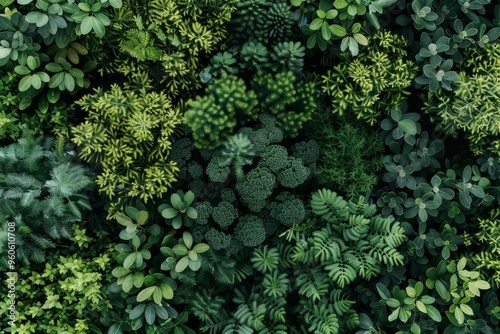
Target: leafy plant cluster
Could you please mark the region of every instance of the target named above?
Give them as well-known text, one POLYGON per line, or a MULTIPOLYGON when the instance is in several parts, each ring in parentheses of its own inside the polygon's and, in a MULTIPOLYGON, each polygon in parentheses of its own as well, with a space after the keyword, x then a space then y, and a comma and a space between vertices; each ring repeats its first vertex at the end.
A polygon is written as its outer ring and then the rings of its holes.
POLYGON ((178 168, 175 163, 169 157, 175 131, 182 121, 182 117, 179 110, 173 107, 171 100, 164 93, 144 92, 140 94, 130 91, 124 91, 118 85, 114 85, 107 92, 99 88, 92 94, 85 95, 82 99, 76 102, 82 109, 89 113, 84 122, 72 128, 72 141, 80 147, 79 155, 84 160, 90 163, 98 163, 101 169, 96 181, 100 192, 108 198, 111 204, 110 211, 110 216, 128 200, 139 199, 146 201, 161 197, 175 181, 178 168))
MULTIPOLYGON (((69 228, 72 235, 71 242, 67 241, 65 247, 49 250, 44 263, 21 267, 16 277, 15 285, 16 309, 17 320, 15 327, 7 326, 8 310, 11 298, 7 296, 8 288, 2 289, 0 295, 1 314, 0 327, 6 329, 11 328, 11 333, 38 333, 42 331, 46 333, 72 333, 76 334, 91 333, 100 333, 99 318, 111 310, 112 305, 107 296, 106 287, 109 281, 112 259, 111 250, 106 242, 106 234, 100 231, 98 235, 93 235, 84 224, 74 224, 69 228)), ((2 285, 7 286, 7 281, 2 278, 2 285)))
POLYGON ((313 139, 319 144, 320 154, 316 171, 318 183, 345 195, 349 199, 355 199, 370 194, 372 190, 379 181, 378 173, 383 166, 383 160, 384 144, 379 135, 365 124, 354 121, 347 116, 339 119, 328 110, 319 108, 313 115, 312 120, 306 125, 306 133, 308 137, 313 139))
POLYGON ((75 151, 61 140, 56 141, 50 137, 34 137, 26 133, 16 143, 0 148, 0 219, 2 226, 0 237, 1 242, 0 249, 2 256, 0 267, 5 270, 9 267, 7 263, 8 241, 9 232, 14 228, 16 247, 16 262, 28 267, 32 263, 42 263, 46 261, 46 249, 55 247, 57 243, 72 237, 72 225, 83 220, 90 209, 90 192, 94 185, 94 175, 89 169, 78 162, 75 151))
POLYGON ((408 37, 412 45, 416 60, 423 73, 414 80, 419 87, 424 87, 432 92, 442 89, 450 91, 458 84, 459 78, 457 72, 453 70, 463 59, 463 52, 471 48, 483 48, 490 43, 495 43, 500 35, 500 27, 494 23, 500 16, 500 6, 492 6, 491 1, 485 0, 471 1, 467 0, 451 2, 447 1, 415 0, 409 2, 398 2, 398 7, 404 11, 396 18, 396 22, 404 27, 403 34, 408 37), (487 15, 488 11, 495 15, 487 15))
POLYGON ((86 57, 89 53, 88 46, 104 36, 106 27, 110 22, 108 9, 114 10, 122 6, 121 0, 99 0, 73 1, 40 0, 35 2, 32 0, 4 1, 0 7, 6 13, 0 17, 0 61, 2 81, 2 89, 10 98, 2 99, 0 139, 9 138, 13 139, 19 137, 23 128, 29 128, 40 134, 54 126, 58 127, 52 131, 65 131, 71 109, 60 98, 61 94, 74 94, 77 90, 89 87, 90 83, 86 74, 95 68, 96 62, 86 57))
POLYGON ((498 79, 500 71, 500 49, 499 44, 488 44, 482 49, 469 49, 465 51, 466 59, 460 65, 460 74, 456 82, 457 89, 452 92, 444 92, 430 93, 423 110, 431 115, 435 121, 444 131, 454 136, 462 134, 468 139, 472 152, 477 155, 481 155, 490 152, 497 157, 500 153, 498 108, 499 104, 498 79))
POLYGON ((331 98, 332 111, 339 115, 349 114, 363 120, 372 125, 378 121, 379 117, 388 113, 390 109, 398 106, 410 93, 409 88, 417 70, 415 65, 412 61, 407 59, 406 40, 402 37, 382 29, 370 38, 372 42, 352 61, 341 62, 328 70, 326 74, 322 76, 322 83, 321 88, 324 93, 331 98))
POLYGON ((351 56, 357 56, 359 52, 360 46, 367 46, 369 42, 368 36, 374 31, 379 30, 381 26, 378 18, 389 10, 397 0, 377 0, 373 1, 359 0, 322 0, 318 1, 310 0, 290 0, 291 4, 296 7, 292 17, 296 21, 304 35, 308 36, 306 44, 308 49, 312 49, 317 46, 322 52, 328 50, 334 53, 342 52, 347 53, 347 49, 351 56))
POLYGON ((188 109, 185 114, 185 122, 192 130, 196 147, 213 149, 223 144, 240 127, 257 120, 258 116, 263 113, 268 113, 276 117, 276 125, 282 130, 285 137, 296 137, 303 126, 310 119, 317 106, 315 101, 316 93, 314 83, 301 80, 291 72, 282 72, 275 74, 256 75, 250 80, 250 90, 242 79, 234 75, 226 75, 207 86, 205 95, 197 97, 188 103, 188 109))
POLYGON ((111 17, 112 23, 101 47, 106 46, 108 52, 100 55, 105 63, 100 75, 116 74, 126 90, 161 88, 167 96, 183 98, 191 96, 196 89, 201 87, 198 77, 204 57, 217 50, 227 37, 226 25, 235 9, 235 1, 202 1, 190 0, 186 1, 164 0, 147 1, 127 0, 111 17))

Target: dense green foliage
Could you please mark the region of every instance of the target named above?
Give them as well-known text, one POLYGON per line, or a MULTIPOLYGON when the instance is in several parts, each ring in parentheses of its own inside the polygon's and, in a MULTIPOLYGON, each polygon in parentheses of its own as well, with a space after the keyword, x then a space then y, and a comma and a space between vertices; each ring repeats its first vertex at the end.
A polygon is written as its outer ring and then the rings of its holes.
POLYGON ((62 0, 0 0, 0 268, 7 273, 6 288, 0 292, 0 332, 31 333, 162 334, 304 334, 421 334, 500 334, 500 265, 497 245, 500 195, 499 86, 500 5, 488 0, 62 0))
POLYGON ((93 175, 89 169, 78 163, 75 152, 61 140, 55 142, 52 137, 36 137, 26 134, 17 143, 0 148, 0 220, 2 227, 0 234, 0 252, 2 256, 0 266, 3 270, 7 269, 8 231, 14 232, 17 249, 16 261, 28 266, 31 262, 42 263, 46 261, 45 249, 54 247, 59 239, 69 239, 72 234, 71 227, 73 223, 83 220, 87 211, 91 209, 89 201, 89 191, 94 187, 93 175), (7 227, 12 225, 16 226, 12 229, 7 227))
MULTIPOLYGON (((43 264, 23 267, 17 274, 15 286, 16 290, 17 312, 18 322, 12 333, 26 334, 31 333, 68 333, 81 334, 99 331, 97 324, 99 318, 113 308, 107 297, 106 285, 109 280, 110 266, 112 259, 111 250, 106 242, 106 234, 101 232, 98 236, 90 234, 84 226, 74 224, 70 230, 73 236, 70 243, 64 248, 49 251, 43 264)), ((0 295, 1 314, 0 327, 6 329, 8 319, 7 314, 10 301, 7 297, 7 289, 2 288, 0 295)), ((1 285, 6 286, 7 281, 5 276, 1 285)))
POLYGON ((165 94, 152 92, 139 95, 132 92, 124 92, 118 85, 113 85, 109 91, 96 90, 94 94, 85 96, 76 103, 89 113, 84 123, 80 124, 72 129, 73 140, 80 148, 79 156, 87 162, 98 163, 102 166, 102 171, 96 181, 100 191, 110 199, 112 204, 111 212, 116 205, 120 206, 125 201, 131 198, 140 199, 146 201, 159 196, 168 190, 170 186, 176 179, 175 174, 178 169, 174 161, 168 161, 174 133, 177 127, 181 122, 181 116, 178 110, 173 107, 171 101, 165 94))

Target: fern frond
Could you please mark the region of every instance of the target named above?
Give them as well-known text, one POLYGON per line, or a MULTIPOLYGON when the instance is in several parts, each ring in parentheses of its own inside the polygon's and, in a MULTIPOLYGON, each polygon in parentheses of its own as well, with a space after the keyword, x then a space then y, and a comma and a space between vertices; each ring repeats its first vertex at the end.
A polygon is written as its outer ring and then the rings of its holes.
POLYGON ((345 209, 348 203, 343 198, 332 191, 327 189, 321 189, 314 193, 313 194, 310 203, 312 211, 315 215, 319 216, 323 219, 327 221, 333 221, 337 218, 338 219, 343 219, 347 218, 348 211, 345 209))
POLYGON ((310 333, 321 334, 338 334, 340 329, 339 325, 339 321, 331 304, 324 302, 319 305, 313 304, 311 306, 311 300, 304 307, 302 312, 305 320, 309 326, 308 330, 310 333))
POLYGON ((299 289, 298 293, 305 296, 313 301, 320 300, 327 294, 330 288, 329 279, 326 273, 324 272, 318 267, 308 270, 307 268, 303 268, 299 267, 301 268, 295 274, 299 273, 295 280, 295 284, 299 289))
POLYGON ((377 260, 385 264, 389 264, 395 266, 404 265, 404 256, 395 249, 388 246, 381 246, 377 247, 374 247, 368 254, 373 257, 377 260))
POLYGON ((278 271, 275 270, 270 273, 265 274, 262 284, 264 288, 264 294, 270 297, 275 298, 284 297, 289 289, 290 281, 287 277, 287 273, 282 273, 278 275, 278 271))
POLYGON ((190 298, 186 299, 186 301, 192 314, 199 319, 202 323, 202 328, 205 328, 204 332, 205 331, 218 325, 226 322, 228 318, 228 315, 224 308, 225 304, 225 300, 219 296, 212 297, 207 291, 193 293, 195 294, 190 298))
POLYGON ((357 303, 355 301, 348 299, 348 297, 344 292, 344 291, 339 289, 335 289, 331 291, 330 295, 330 299, 333 303, 333 308, 336 314, 342 319, 346 313, 348 313, 351 309, 352 305, 354 305, 357 303))
POLYGON ((352 282, 357 277, 356 270, 349 264, 342 260, 341 262, 330 264, 324 267, 325 270, 328 271, 328 275, 340 288, 344 288, 348 284, 352 282))
POLYGON ((253 329, 259 331, 265 328, 264 320, 266 315, 267 309, 266 304, 258 304, 255 300, 250 304, 241 304, 233 315, 236 320, 240 323, 244 324, 253 329))
POLYGON ((282 297, 278 298, 273 299, 269 298, 266 299, 267 313, 267 317, 273 324, 280 323, 286 323, 286 318, 287 312, 285 307, 287 304, 287 300, 282 297))
POLYGON ((233 320, 233 321, 222 330, 221 334, 253 334, 254 332, 251 328, 246 325, 237 322, 233 320))
POLYGON ((326 228, 322 228, 321 230, 313 232, 313 243, 314 257, 319 258, 321 262, 332 261, 339 261, 342 251, 344 251, 346 247, 344 241, 332 235, 330 231, 326 228))

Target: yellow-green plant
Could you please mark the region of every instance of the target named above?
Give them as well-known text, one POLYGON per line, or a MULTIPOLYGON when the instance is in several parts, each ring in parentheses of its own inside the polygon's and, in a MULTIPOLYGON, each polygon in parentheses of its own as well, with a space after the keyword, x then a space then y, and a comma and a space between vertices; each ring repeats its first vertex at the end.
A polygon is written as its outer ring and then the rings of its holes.
POLYGON ((462 65, 462 70, 456 83, 459 88, 452 92, 440 91, 436 93, 429 93, 429 98, 425 104, 424 109, 447 132, 455 136, 462 130, 470 142, 472 151, 476 154, 481 154, 488 150, 500 155, 500 115, 498 111, 500 107, 500 44, 487 44, 484 49, 468 50, 466 59, 462 65))
POLYGON ((72 128, 73 135, 72 139, 80 148, 80 157, 86 161, 101 164, 102 170, 96 181, 100 191, 110 199, 113 207, 127 199, 133 198, 148 201, 165 193, 176 179, 177 166, 169 157, 172 141, 172 137, 177 126, 183 121, 178 109, 174 108, 169 98, 164 93, 146 92, 137 93, 124 91, 117 85, 113 85, 108 92, 97 88, 94 94, 86 95, 76 103, 89 113, 84 123, 72 128))
POLYGON ((322 89, 324 93, 331 97, 332 110, 340 115, 352 112, 358 119, 362 119, 371 125, 375 124, 380 116, 389 112, 391 108, 397 107, 410 93, 408 89, 416 73, 417 69, 413 61, 407 60, 407 53, 406 49, 407 41, 402 37, 387 31, 381 30, 370 38, 369 46, 362 50, 357 58, 351 61, 341 63, 335 66, 324 75, 322 89))

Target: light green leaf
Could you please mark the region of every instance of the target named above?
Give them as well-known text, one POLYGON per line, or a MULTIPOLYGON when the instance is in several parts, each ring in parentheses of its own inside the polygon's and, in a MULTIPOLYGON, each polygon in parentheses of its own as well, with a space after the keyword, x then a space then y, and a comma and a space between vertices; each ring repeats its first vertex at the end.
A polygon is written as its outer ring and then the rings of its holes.
POLYGON ((163 210, 161 214, 166 219, 171 219, 178 215, 179 213, 179 211, 177 209, 173 208, 167 208, 163 210))
POLYGON ((137 214, 137 224, 140 225, 144 225, 147 221, 149 216, 147 211, 139 211, 137 214))
POLYGON ((140 292, 139 293, 137 296, 137 302, 142 302, 146 300, 153 294, 155 289, 156 289, 156 286, 153 286, 146 288, 140 292))
POLYGON ((153 293, 153 301, 157 304, 161 304, 162 298, 162 292, 161 288, 156 288, 153 293))
POLYGON ((363 35, 358 33, 354 33, 356 34, 353 34, 353 38, 355 39, 357 43, 364 46, 368 45, 368 39, 363 35))
POLYGON ((184 243, 188 249, 191 249, 193 244, 193 239, 191 233, 187 231, 186 230, 183 234, 183 238, 182 238, 184 243))
POLYGON ((173 298, 174 294, 174 292, 171 286, 167 284, 163 283, 159 285, 162 292, 162 295, 164 299, 169 300, 173 298))
POLYGON ((123 213, 122 212, 118 212, 115 217, 119 224, 124 225, 122 226, 127 226, 131 224, 133 224, 132 220, 127 216, 123 213))
POLYGON ((19 82, 18 87, 19 91, 23 92, 28 90, 31 86, 31 75, 30 75, 22 78, 19 82))
POLYGON ((428 314, 430 318, 439 323, 442 319, 441 315, 437 309, 433 306, 429 305, 426 305, 427 313, 428 314))
POLYGON ((202 243, 198 243, 198 244, 194 246, 193 251, 199 254, 207 251, 211 248, 210 247, 208 244, 202 243))
POLYGON ((81 34, 85 35, 89 33, 92 29, 93 25, 93 17, 91 16, 86 16, 83 20, 80 25, 80 30, 81 34))
POLYGON ((188 257, 189 256, 186 256, 180 259, 175 267, 175 271, 179 273, 185 270, 188 266, 190 261, 188 257))
POLYGON ((468 315, 473 316, 474 314, 473 310, 472 309, 469 305, 465 304, 460 304, 459 306, 463 313, 468 315))
POLYGON ((320 18, 315 18, 311 23, 309 28, 314 31, 318 30, 322 27, 323 23, 324 20, 320 18))
POLYGON ((464 314, 460 308, 458 307, 456 307, 454 313, 455 318, 457 321, 459 325, 461 325, 463 324, 465 319, 464 318, 464 314))

